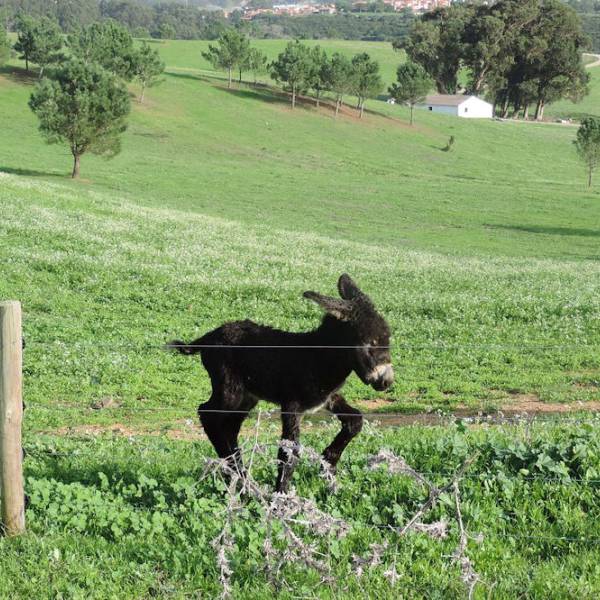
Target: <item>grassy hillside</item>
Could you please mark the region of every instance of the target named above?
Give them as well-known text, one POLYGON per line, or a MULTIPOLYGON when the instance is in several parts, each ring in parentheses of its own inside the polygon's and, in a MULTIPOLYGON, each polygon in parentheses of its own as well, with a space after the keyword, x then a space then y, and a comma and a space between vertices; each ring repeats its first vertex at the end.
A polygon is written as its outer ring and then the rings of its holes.
MULTIPOLYGON (((174 70, 182 65, 169 52, 184 54, 185 43, 161 46, 170 68, 163 85, 151 91, 146 105, 135 105, 121 156, 110 162, 84 156, 82 182, 68 180, 70 159, 64 147, 43 145, 26 102, 33 82, 17 67, 6 68, 1 80, 0 113, 7 142, 0 151, 4 277, 0 282, 0 296, 23 299, 28 341, 27 397, 35 403, 85 406, 108 395, 126 406, 178 406, 185 415, 208 393, 208 380, 195 363, 166 355, 156 348, 170 337, 195 335, 229 319, 246 317, 284 327, 306 329, 318 323, 319 312, 300 298, 304 289, 332 291, 339 273, 349 271, 371 293, 390 320, 395 335, 398 382, 388 395, 391 409, 497 405, 509 399, 586 400, 598 398, 598 343, 600 339, 598 257, 600 195, 584 188, 584 175, 572 148, 573 128, 461 120, 419 112, 415 128, 406 125, 407 110, 372 102, 386 114, 369 113, 361 123, 349 109, 335 122, 328 107, 317 113, 309 103, 292 113, 284 98, 245 86, 228 92, 218 80, 174 70), (450 135, 456 136, 455 151, 441 150, 450 135)), ((352 399, 368 396, 369 392, 355 380, 346 389, 352 399)), ((189 56, 197 56, 197 44, 189 43, 189 56)), ((67 411, 53 421, 72 420, 67 411)), ((95 412, 85 419, 104 419, 95 412)))
MULTIPOLYGON (((70 158, 64 147, 44 145, 26 103, 34 82, 16 62, 0 73, 0 262, 0 298, 19 298, 24 304, 26 417, 24 432, 28 535, 13 539, 0 537, 0 598, 212 598, 220 596, 219 569, 211 542, 224 526, 225 485, 215 476, 205 477, 203 458, 214 455, 195 424, 195 407, 209 396, 209 383, 198 361, 164 352, 161 345, 174 337, 190 338, 229 319, 246 318, 300 331, 317 325, 321 312, 300 296, 305 289, 334 293, 339 273, 351 272, 391 322, 397 382, 383 398, 351 378, 343 394, 366 410, 395 411, 511 408, 520 411, 568 402, 570 408, 597 407, 600 394, 600 193, 585 188, 585 175, 572 149, 573 126, 472 122, 418 112, 415 128, 407 125, 408 110, 373 102, 363 122, 348 108, 336 122, 328 106, 317 112, 308 101, 292 113, 284 96, 246 86, 227 92, 221 79, 202 70, 197 42, 159 45, 169 66, 163 85, 149 91, 147 105, 135 104, 121 155, 111 162, 84 156, 81 182, 69 180, 70 158), (451 134, 457 139, 453 152, 441 151, 451 134)), ((445 493, 427 520, 449 520, 449 538, 439 541, 422 534, 398 535, 386 527, 403 525, 428 495, 424 488, 406 477, 367 469, 367 459, 387 447, 442 486, 467 456, 478 456, 461 483, 462 513, 470 536, 467 551, 482 579, 474 598, 596 598, 600 583, 598 568, 600 447, 596 417, 581 426, 574 417, 559 425, 414 427, 398 430, 367 426, 340 461, 338 493, 327 490, 314 465, 300 465, 294 480, 299 494, 350 525, 348 536, 320 538, 318 528, 297 526, 297 534, 327 556, 334 579, 325 585, 314 569, 292 564, 281 573, 290 587, 275 591, 266 580, 264 508, 245 497, 231 552, 233 598, 383 598, 464 598, 460 567, 449 559, 458 544, 454 500, 445 493), (372 543, 388 543, 380 564, 359 579, 352 555, 366 556, 372 543), (394 587, 385 576, 394 567, 401 577, 394 587)), ((275 474, 274 447, 252 462, 258 483, 271 487, 275 474)), ((336 434, 333 426, 304 426, 301 441, 319 450, 336 434)), ((274 444, 279 433, 277 422, 261 417, 259 442, 274 444)))

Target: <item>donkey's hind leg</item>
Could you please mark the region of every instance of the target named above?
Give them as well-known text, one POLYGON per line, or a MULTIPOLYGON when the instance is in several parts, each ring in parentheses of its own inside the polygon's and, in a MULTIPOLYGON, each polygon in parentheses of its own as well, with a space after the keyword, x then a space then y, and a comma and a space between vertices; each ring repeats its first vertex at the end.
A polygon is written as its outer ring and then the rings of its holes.
POLYGON ((345 448, 356 435, 361 431, 363 422, 363 417, 360 411, 350 406, 340 394, 334 394, 331 398, 327 405, 327 409, 336 415, 342 424, 342 428, 328 447, 324 450, 323 455, 324 459, 334 468, 335 468, 345 448))
POLYGON ((289 485, 298 457, 298 446, 300 431, 300 422, 301 418, 299 414, 295 412, 293 407, 282 407, 282 440, 278 453, 278 473, 276 483, 276 492, 287 493, 289 485))

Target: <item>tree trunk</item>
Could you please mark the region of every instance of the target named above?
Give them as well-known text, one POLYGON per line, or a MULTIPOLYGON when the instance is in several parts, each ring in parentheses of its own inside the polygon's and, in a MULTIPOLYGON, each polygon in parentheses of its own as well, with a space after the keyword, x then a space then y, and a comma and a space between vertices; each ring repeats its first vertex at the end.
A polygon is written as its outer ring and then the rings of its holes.
POLYGON ((320 106, 320 90, 316 90, 316 108, 318 109, 320 106))
POLYGON ((501 118, 506 119, 508 115, 509 100, 508 96, 507 96, 504 101, 502 107, 502 109, 501 118))
POLYGON ((25 57, 26 67, 26 72, 29 73, 29 61, 27 56, 25 57))
POLYGON ((143 82, 141 90, 140 103, 141 105, 144 101, 145 91, 146 87, 144 83, 143 82))
POLYGON ((335 117, 336 119, 337 117, 339 112, 340 104, 341 101, 339 95, 336 99, 335 117))
POLYGON ((230 89, 232 84, 232 69, 230 66, 228 69, 228 89, 230 89))
POLYGON ((484 79, 485 75, 485 71, 481 72, 475 81, 473 86, 472 93, 473 95, 477 95, 480 93, 481 89, 484 79))
POLYGON ((543 98, 539 98, 536 106, 535 119, 537 121, 541 121, 543 118, 544 104, 544 100, 543 98))
POLYGON ((364 109, 364 99, 360 104, 360 111, 359 118, 363 119, 364 109))
POLYGON ((523 117, 524 120, 528 120, 529 116, 529 103, 526 103, 524 108, 523 117))
POLYGON ((296 101, 296 86, 295 83, 292 87, 292 109, 296 108, 295 107, 296 101))
POLYGON ((80 155, 78 154, 74 154, 74 164, 72 174, 72 178, 74 179, 79 177, 80 171, 80 155))
POLYGON ((414 104, 410 104, 410 124, 412 127, 413 123, 413 118, 414 104))
POLYGON ((44 68, 43 64, 40 68, 40 70, 38 80, 41 80, 43 76, 44 68))
POLYGON ((240 67, 239 72, 239 84, 243 83, 242 82, 242 70, 240 67))

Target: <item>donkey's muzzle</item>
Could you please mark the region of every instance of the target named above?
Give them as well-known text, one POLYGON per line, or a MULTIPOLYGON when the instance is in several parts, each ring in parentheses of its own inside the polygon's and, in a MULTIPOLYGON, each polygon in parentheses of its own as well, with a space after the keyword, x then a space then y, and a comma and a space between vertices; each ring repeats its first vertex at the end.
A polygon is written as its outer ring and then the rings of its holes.
POLYGON ((385 363, 376 366, 369 374, 367 378, 370 385, 377 391, 383 391, 389 388, 392 384, 394 380, 394 373, 392 365, 389 363, 385 363))

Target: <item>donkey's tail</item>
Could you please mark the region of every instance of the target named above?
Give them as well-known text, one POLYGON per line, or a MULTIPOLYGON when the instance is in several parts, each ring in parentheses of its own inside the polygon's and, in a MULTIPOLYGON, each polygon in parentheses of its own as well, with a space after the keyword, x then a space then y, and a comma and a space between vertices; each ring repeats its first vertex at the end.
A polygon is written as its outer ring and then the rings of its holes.
POLYGON ((197 354, 201 352, 205 344, 204 338, 200 338, 193 341, 188 344, 180 340, 174 340, 170 342, 165 345, 165 349, 170 350, 177 351, 185 355, 192 355, 197 354))

